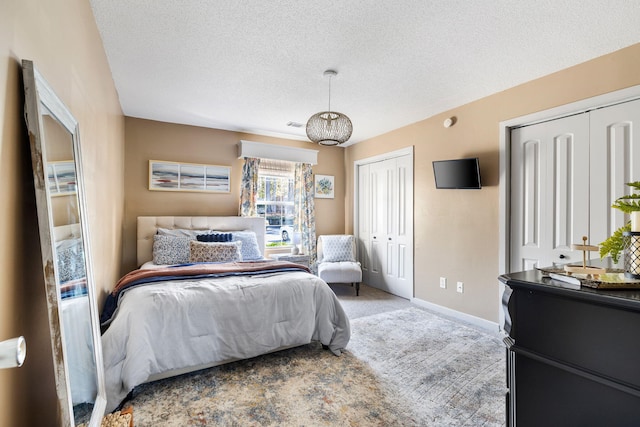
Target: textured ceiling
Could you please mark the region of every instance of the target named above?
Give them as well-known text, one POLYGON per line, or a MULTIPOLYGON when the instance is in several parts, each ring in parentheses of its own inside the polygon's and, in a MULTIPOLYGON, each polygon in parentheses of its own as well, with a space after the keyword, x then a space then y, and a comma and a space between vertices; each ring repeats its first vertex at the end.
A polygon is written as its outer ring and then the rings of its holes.
POLYGON ((324 1, 286 0, 90 0, 125 116, 306 140, 304 128, 287 127, 289 121, 305 124, 311 115, 328 107, 329 80, 323 77, 324 69, 336 69, 339 74, 331 83, 331 108, 349 115, 354 125, 353 137, 346 145, 365 140, 536 78, 640 42, 640 6, 637 0, 441 0, 328 0, 324 1))

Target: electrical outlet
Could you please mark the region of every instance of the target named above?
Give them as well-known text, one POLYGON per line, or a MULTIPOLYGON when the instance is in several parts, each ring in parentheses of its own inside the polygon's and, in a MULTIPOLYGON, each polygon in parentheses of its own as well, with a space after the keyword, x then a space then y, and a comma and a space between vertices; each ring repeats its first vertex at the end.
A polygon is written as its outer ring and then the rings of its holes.
POLYGON ((463 293, 463 289, 464 287, 463 282, 458 281, 457 284, 457 292, 459 293, 463 293))
POLYGON ((440 277, 440 288, 445 289, 446 289, 447 279, 444 277, 440 277))

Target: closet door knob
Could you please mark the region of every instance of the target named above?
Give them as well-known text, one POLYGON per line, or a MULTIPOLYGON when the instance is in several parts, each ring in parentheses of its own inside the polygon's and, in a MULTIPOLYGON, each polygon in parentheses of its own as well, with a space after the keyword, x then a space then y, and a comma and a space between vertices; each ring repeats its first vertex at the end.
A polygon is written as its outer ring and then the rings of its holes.
POLYGON ((563 254, 560 254, 559 257, 561 259, 563 259, 567 257, 563 254))

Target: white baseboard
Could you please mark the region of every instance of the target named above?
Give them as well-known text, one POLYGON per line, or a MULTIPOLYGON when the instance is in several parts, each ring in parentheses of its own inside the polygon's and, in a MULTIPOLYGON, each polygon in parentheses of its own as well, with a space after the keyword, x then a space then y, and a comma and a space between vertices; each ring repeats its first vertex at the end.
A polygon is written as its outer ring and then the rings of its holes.
POLYGON ((475 326, 492 333, 497 333, 501 331, 498 323, 490 321, 465 313, 455 310, 417 298, 412 298, 411 302, 417 305, 430 310, 475 326))

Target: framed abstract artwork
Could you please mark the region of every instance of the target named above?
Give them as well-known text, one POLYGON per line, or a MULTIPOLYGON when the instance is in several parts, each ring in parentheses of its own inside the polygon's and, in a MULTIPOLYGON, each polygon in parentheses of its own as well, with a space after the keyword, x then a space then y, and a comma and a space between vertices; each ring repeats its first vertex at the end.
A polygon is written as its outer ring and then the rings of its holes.
POLYGON ((58 196, 74 194, 76 193, 77 187, 75 165, 74 161, 70 160, 71 161, 56 161, 47 163, 47 175, 50 194, 52 196, 58 196))
POLYGON ((149 163, 149 190, 160 191, 214 192, 221 193, 230 193, 230 179, 231 167, 227 166, 196 164, 150 160, 149 163))
POLYGON ((315 198, 327 198, 334 199, 334 176, 326 175, 320 175, 316 174, 314 178, 315 178, 315 183, 314 187, 315 191, 315 198))

